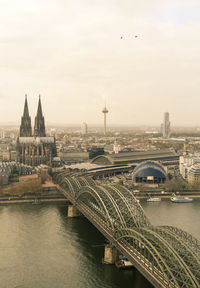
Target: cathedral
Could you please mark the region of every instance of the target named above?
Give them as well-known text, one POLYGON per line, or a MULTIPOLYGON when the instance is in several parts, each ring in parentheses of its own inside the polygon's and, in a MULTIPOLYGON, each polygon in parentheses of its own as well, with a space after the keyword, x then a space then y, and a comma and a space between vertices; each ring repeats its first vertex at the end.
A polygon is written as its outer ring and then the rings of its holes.
POLYGON ((38 105, 37 114, 35 118, 34 129, 32 133, 31 121, 31 117, 29 115, 27 96, 25 96, 25 102, 23 115, 21 118, 21 123, 20 127, 19 136, 16 143, 16 162, 24 163, 24 164, 32 166, 37 166, 43 164, 51 163, 53 159, 56 155, 56 142, 55 137, 50 137, 46 136, 45 126, 45 122, 44 117, 42 113, 42 109, 40 95, 38 105))

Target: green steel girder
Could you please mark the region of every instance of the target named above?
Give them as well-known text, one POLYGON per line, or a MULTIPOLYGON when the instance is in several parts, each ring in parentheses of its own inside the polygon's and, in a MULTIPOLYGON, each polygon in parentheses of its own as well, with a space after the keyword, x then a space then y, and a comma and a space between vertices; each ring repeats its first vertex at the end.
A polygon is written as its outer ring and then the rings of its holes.
MULTIPOLYGON (((124 208, 127 209, 128 207, 128 209, 131 214, 131 218, 134 219, 134 222, 136 226, 149 226, 150 224, 150 223, 145 214, 143 209, 139 203, 137 201, 134 195, 126 188, 120 185, 112 185, 114 186, 109 185, 109 187, 115 191, 124 202, 125 200, 125 204, 124 208)), ((129 223, 127 221, 127 228, 129 223)))
POLYGON ((66 173, 66 171, 61 171, 63 172, 59 172, 53 173, 53 181, 57 183, 58 182, 60 181, 60 178, 64 177, 62 176, 67 176, 66 173))
POLYGON ((61 182, 60 184, 61 186, 62 187, 69 191, 71 195, 75 196, 76 190, 77 189, 78 189, 74 183, 72 182, 72 178, 70 177, 65 177, 61 182))
POLYGON ((80 187, 85 186, 91 186, 89 185, 88 184, 87 180, 83 177, 79 177, 77 178, 76 178, 79 183, 79 185, 80 187))
POLYGON ((112 185, 108 185, 107 184, 106 189, 108 192, 113 198, 116 204, 114 205, 118 206, 118 208, 125 222, 125 225, 122 226, 125 227, 128 225, 131 226, 137 226, 138 224, 136 221, 135 216, 132 212, 131 208, 128 202, 121 192, 115 187, 110 186, 112 185))
POLYGON ((150 228, 146 228, 144 227, 140 229, 142 229, 142 233, 151 241, 165 260, 173 273, 175 273, 176 276, 178 280, 177 280, 181 285, 181 287, 198 287, 199 284, 198 281, 189 268, 177 252, 164 237, 162 237, 158 231, 156 231, 154 227, 150 228), (189 286, 184 286, 187 284, 189 286))
MULTIPOLYGON (((112 226, 114 230, 117 227, 126 227, 126 219, 123 217, 127 215, 122 215, 120 206, 116 202, 116 194, 111 195, 111 194, 106 186, 93 186, 93 195, 97 195, 96 194, 101 198, 101 203, 103 202, 105 206, 103 209, 104 211, 106 206, 107 216, 110 220, 112 222, 112 226), (94 193, 95 190, 95 194, 94 193)), ((82 193, 87 193, 85 187, 84 187, 79 191, 79 195, 77 195, 77 201, 78 199, 82 193)), ((88 206, 90 206, 91 202, 90 198, 88 198, 88 206)), ((97 209, 100 210, 101 210, 101 206, 98 206, 97 209)), ((88 191, 89 193, 91 192, 89 191, 88 191)), ((91 207, 94 208, 94 206, 91 207)))
POLYGON ((159 227, 154 227, 153 230, 157 232, 164 237, 164 239, 168 241, 170 244, 176 251, 182 259, 184 261, 200 283, 200 259, 196 253, 192 250, 190 245, 186 245, 189 244, 186 242, 175 233, 165 227, 161 226, 159 227))
POLYGON ((114 229, 119 226, 120 227, 126 227, 126 221, 123 216, 121 212, 120 207, 116 201, 116 197, 112 197, 116 195, 113 195, 108 191, 107 187, 103 186, 99 187, 99 189, 104 193, 100 193, 100 195, 102 198, 102 199, 106 205, 107 208, 109 213, 112 218, 114 229))
POLYGON ((115 200, 119 206, 121 211, 123 215, 126 220, 126 227, 141 226, 145 226, 149 224, 147 219, 141 207, 138 203, 136 199, 133 195, 126 195, 124 189, 119 186, 113 186, 109 185, 108 184, 107 189, 115 199, 115 200))
MULTIPOLYGON (((78 194, 76 196, 76 201, 81 201, 81 200, 85 203, 83 204, 89 205, 89 208, 94 208, 90 206, 91 201, 87 201, 91 199, 90 197, 88 200, 88 195, 93 198, 96 202, 98 209, 100 209, 101 212, 102 210, 102 215, 105 215, 104 218, 105 219, 110 231, 113 231, 114 229, 114 222, 109 212, 107 207, 102 198, 99 192, 101 191, 99 187, 98 186, 96 187, 85 186, 83 187, 82 187, 78 194)), ((105 198, 104 199, 105 201, 105 198)))
POLYGON ((94 180, 92 178, 88 177, 79 177, 79 181, 84 181, 82 182, 83 184, 82 186, 96 186, 96 184, 94 180), (85 183, 85 185, 84 184, 85 183))
MULTIPOLYGON (((120 188, 122 187, 118 186, 113 186, 115 187, 107 186, 93 186, 94 188, 101 198, 103 202, 104 202, 110 217, 112 220, 114 228, 117 226, 122 227, 127 227, 128 222, 131 226, 149 225, 149 223, 146 218, 141 207, 134 198, 131 204, 126 198, 125 198, 119 189, 120 188), (134 209, 135 206, 140 211, 139 215, 143 217, 137 218, 135 212, 136 208, 134 209)), ((82 189, 81 189, 79 193, 82 193, 82 189)), ((85 194, 85 189, 84 192, 85 194)))
POLYGON ((133 254, 132 257, 139 257, 141 265, 149 268, 154 275, 164 282, 164 287, 200 288, 200 242, 188 233, 178 228, 170 226, 163 226, 155 227, 151 225, 139 203, 137 203, 136 199, 129 190, 119 185, 105 185, 97 186, 91 178, 87 177, 72 177, 65 173, 60 173, 54 176, 54 180, 73 197, 74 203, 88 211, 97 222, 101 223, 114 239, 128 249, 133 254))
POLYGON ((133 229, 127 228, 125 229, 121 229, 115 232, 115 235, 116 239, 124 245, 129 246, 130 251, 133 251, 133 258, 136 253, 135 254, 134 249, 140 251, 140 257, 141 265, 145 265, 146 261, 148 261, 154 263, 153 267, 152 268, 152 273, 155 273, 157 278, 158 277, 162 280, 164 279, 168 284, 169 282, 169 287, 179 287, 178 281, 172 272, 170 268, 166 262, 165 258, 161 255, 157 249, 148 238, 143 233, 143 229, 137 228, 133 229), (162 273, 158 273, 159 270, 162 273), (137 244, 140 243, 140 245, 137 244))
POLYGON ((200 259, 200 243, 198 239, 197 239, 187 232, 182 230, 182 229, 172 226, 162 226, 171 231, 177 235, 193 250, 198 256, 200 259))

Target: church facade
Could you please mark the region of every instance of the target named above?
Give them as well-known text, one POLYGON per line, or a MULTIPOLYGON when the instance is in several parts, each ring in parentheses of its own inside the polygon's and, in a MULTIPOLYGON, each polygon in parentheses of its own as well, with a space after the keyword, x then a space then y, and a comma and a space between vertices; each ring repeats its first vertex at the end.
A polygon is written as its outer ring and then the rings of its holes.
POLYGON ((57 155, 56 150, 56 142, 55 137, 50 137, 46 136, 45 123, 44 117, 42 111, 41 100, 39 96, 39 99, 37 113, 35 120, 34 128, 32 133, 31 121, 31 117, 29 115, 27 96, 25 98, 25 102, 23 115, 21 118, 21 123, 20 128, 19 135, 16 142, 16 162, 23 163, 27 165, 33 166, 37 166, 41 164, 46 164, 49 162, 51 163, 54 157, 57 155))

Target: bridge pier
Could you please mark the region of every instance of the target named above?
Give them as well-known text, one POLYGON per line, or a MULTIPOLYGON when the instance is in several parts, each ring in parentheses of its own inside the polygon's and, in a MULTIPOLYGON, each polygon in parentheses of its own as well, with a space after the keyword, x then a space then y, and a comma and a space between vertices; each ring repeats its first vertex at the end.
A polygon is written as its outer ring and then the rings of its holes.
POLYGON ((73 205, 69 205, 68 208, 68 217, 76 217, 81 216, 81 214, 79 210, 73 205))
POLYGON ((115 247, 110 244, 109 244, 105 246, 104 254, 103 263, 106 264, 114 264, 118 259, 120 253, 119 252, 115 247))

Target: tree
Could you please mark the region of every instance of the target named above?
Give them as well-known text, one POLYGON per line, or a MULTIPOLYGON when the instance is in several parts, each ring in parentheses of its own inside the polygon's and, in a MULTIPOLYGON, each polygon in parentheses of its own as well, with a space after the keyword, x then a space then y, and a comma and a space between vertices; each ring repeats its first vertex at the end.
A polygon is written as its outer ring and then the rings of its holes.
POLYGON ((121 179, 119 179, 117 184, 124 186, 123 185, 123 180, 121 179))

